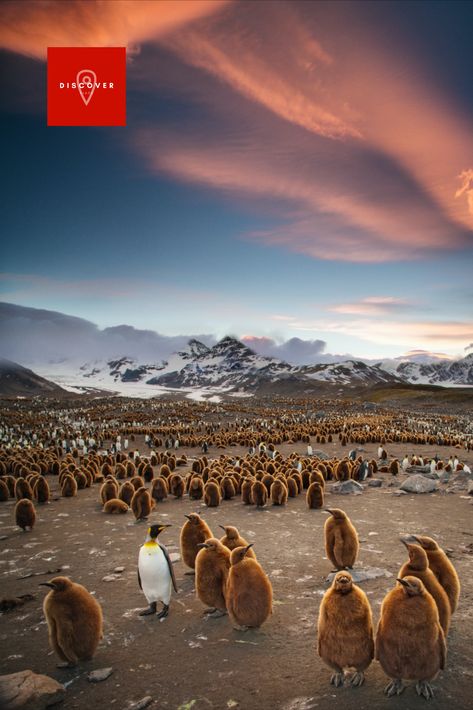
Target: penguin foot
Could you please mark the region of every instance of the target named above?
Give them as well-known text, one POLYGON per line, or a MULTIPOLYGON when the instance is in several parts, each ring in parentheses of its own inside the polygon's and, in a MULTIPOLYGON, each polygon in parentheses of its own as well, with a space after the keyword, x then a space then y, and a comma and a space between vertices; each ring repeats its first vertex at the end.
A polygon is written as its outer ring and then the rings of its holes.
POLYGON ((337 672, 332 675, 330 681, 331 684, 335 685, 335 687, 339 687, 343 685, 344 681, 344 676, 343 672, 337 672))
POLYGON ((244 632, 248 631, 250 627, 242 625, 234 624, 233 627, 234 630, 239 631, 244 631, 244 632))
POLYGON ((163 603, 163 607, 162 611, 158 614, 157 613, 157 618, 159 619, 167 617, 169 612, 169 605, 167 605, 163 603))
POLYGON ((384 689, 385 694, 389 697, 396 695, 401 695, 405 688, 403 684, 401 679, 393 679, 384 689))
POLYGON ((195 576, 195 570, 191 570, 193 571, 188 571, 183 574, 186 576, 195 576))
POLYGON ((156 602, 152 602, 149 607, 149 608, 144 610, 139 613, 140 616, 144 616, 154 614, 156 613, 156 609, 157 605, 156 602))
POLYGON ((350 684, 354 687, 360 687, 364 682, 364 673, 360 671, 357 671, 350 679, 350 684))
POLYGON ((212 618, 220 618, 226 615, 227 615, 228 612, 226 611, 215 609, 215 610, 207 615, 208 616, 212 618))
POLYGON ((432 687, 428 681, 418 681, 416 684, 416 690, 418 695, 423 697, 427 700, 434 698, 434 692, 432 687))
POLYGON ((212 608, 208 608, 204 610, 203 615, 209 615, 214 613, 218 610, 214 607, 212 608))

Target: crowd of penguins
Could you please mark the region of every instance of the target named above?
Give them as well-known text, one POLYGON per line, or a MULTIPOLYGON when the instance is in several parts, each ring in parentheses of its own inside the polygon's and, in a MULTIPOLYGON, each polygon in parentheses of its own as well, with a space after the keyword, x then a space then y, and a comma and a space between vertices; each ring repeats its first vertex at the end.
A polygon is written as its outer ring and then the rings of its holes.
MULTIPOLYGON (((136 452, 107 454, 90 451, 87 456, 50 449, 0 450, 0 501, 16 498, 15 519, 22 530, 33 530, 36 516, 34 503, 43 504, 52 499, 47 477, 56 477, 61 496, 74 497, 81 489, 100 484, 99 500, 105 514, 121 514, 131 509, 137 521, 146 520, 154 508, 169 497, 178 499, 187 494, 189 501, 203 501, 209 508, 239 496, 244 505, 260 507, 270 504, 283 506, 298 495, 305 494, 308 508, 323 508, 326 481, 364 480, 381 471, 394 476, 410 466, 430 464, 432 470, 462 470, 463 464, 456 458, 426 461, 415 456, 389 460, 385 447, 379 446, 379 460, 364 460, 353 451, 346 457, 321 460, 317 456, 281 455, 270 443, 240 458, 224 454, 213 460, 204 455, 191 461, 170 451, 154 452, 145 458, 136 452)), ((411 535, 402 539, 409 557, 399 571, 396 585, 384 599, 376 634, 367 595, 353 580, 350 572, 357 559, 359 544, 356 529, 344 511, 330 507, 325 525, 325 549, 336 574, 321 603, 318 620, 318 654, 333 672, 331 682, 337 687, 346 682, 357 688, 363 683, 365 671, 375 657, 391 680, 385 691, 389 696, 403 692, 405 680, 415 681, 417 693, 427 699, 434 697, 431 682, 444 667, 450 619, 457 606, 460 590, 459 579, 449 558, 431 537, 411 535)), ((235 629, 259 628, 272 613, 272 584, 256 557, 255 551, 234 526, 225 526, 223 537, 216 537, 199 514, 189 513, 180 533, 181 558, 195 576, 196 593, 210 617, 227 615, 235 629)), ((51 590, 43 603, 51 644, 64 666, 92 658, 102 635, 102 611, 96 599, 82 586, 63 576, 45 583, 51 590)), ((177 590, 173 567, 165 547, 157 539, 168 525, 151 524, 139 558, 139 582, 150 606, 142 614, 168 615, 172 585, 177 590)))

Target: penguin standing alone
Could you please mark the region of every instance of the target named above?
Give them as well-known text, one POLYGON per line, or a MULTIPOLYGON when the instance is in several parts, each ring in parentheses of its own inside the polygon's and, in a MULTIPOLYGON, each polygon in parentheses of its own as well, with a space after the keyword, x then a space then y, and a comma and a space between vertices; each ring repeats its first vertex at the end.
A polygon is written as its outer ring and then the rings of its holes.
POLYGON ((140 549, 138 563, 138 582, 149 603, 149 608, 140 612, 140 616, 155 614, 158 600, 162 602, 163 608, 156 618, 163 618, 168 615, 171 592, 171 586, 177 593, 177 587, 173 567, 169 555, 165 546, 157 542, 157 538, 161 532, 171 525, 165 525, 156 524, 149 527, 145 542, 140 549))
POLYGON ((358 556, 359 546, 358 536, 355 528, 351 522, 348 516, 342 509, 325 509, 331 516, 326 520, 324 528, 326 553, 328 557, 337 570, 347 568, 352 568, 358 556))

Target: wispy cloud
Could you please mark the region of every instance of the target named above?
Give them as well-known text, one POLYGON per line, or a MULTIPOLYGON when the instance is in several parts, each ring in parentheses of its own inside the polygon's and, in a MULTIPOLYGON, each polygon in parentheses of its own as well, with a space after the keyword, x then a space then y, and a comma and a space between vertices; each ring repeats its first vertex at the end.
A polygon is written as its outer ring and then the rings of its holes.
POLYGON ((374 296, 365 298, 355 302, 332 305, 327 307, 328 311, 344 314, 363 315, 372 315, 392 313, 404 310, 413 306, 407 299, 385 296, 374 296))
POLYGON ((289 323, 289 327, 299 332, 312 333, 334 333, 352 336, 373 343, 412 348, 414 343, 419 346, 426 345, 428 349, 442 350, 454 347, 463 348, 465 343, 473 339, 473 322, 441 321, 412 321, 408 322, 392 320, 372 319, 367 318, 356 320, 339 320, 335 321, 327 319, 307 320, 294 320, 289 323))
POLYGON ((116 0, 108 2, 97 0, 50 0, 46 1, 30 0, 8 0, 0 4, 0 47, 8 50, 39 59, 46 59, 47 46, 127 46, 135 52, 137 43, 149 41, 173 31, 189 22, 220 10, 229 0, 154 0, 116 0))

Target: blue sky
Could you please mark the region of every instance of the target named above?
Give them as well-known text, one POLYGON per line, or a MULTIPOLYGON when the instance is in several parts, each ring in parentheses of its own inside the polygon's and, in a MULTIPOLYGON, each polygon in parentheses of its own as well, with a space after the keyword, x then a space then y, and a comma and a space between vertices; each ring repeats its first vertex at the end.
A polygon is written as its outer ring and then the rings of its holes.
POLYGON ((46 15, 43 3, 7 2, 0 8, 3 111, 1 118, 3 191, 0 300, 59 311, 91 320, 102 328, 124 323, 170 335, 197 333, 235 334, 258 346, 258 338, 323 340, 326 352, 369 357, 395 356, 416 348, 460 356, 473 340, 471 271, 473 212, 473 93, 471 87, 473 5, 469 3, 338 3, 196 2, 133 3, 132 16, 122 16, 126 4, 87 2, 88 21, 77 36, 76 14, 84 11, 84 2, 52 3, 46 15), (98 46, 129 46, 127 128, 47 128, 45 115, 46 47, 51 44, 98 46))

